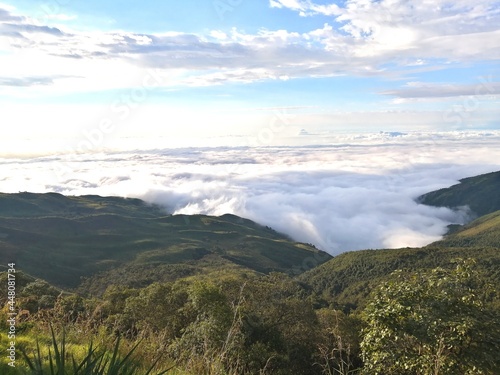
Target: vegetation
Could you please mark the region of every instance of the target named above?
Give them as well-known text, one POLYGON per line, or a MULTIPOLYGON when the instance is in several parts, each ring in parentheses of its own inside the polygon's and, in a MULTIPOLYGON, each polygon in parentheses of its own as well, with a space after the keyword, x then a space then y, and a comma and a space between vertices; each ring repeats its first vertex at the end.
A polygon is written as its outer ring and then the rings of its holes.
POLYGON ((473 214, 479 217, 500 210, 500 194, 498 193, 500 189, 500 171, 462 179, 459 184, 432 192, 426 194, 420 197, 419 201, 424 204, 435 206, 442 206, 452 208, 467 206, 472 210, 473 214))
POLYGON ((0 194, 0 264, 15 261, 23 271, 63 288, 75 288, 79 286, 82 277, 98 279, 99 288, 91 280, 86 283, 86 290, 91 293, 102 293, 106 287, 103 282, 119 277, 123 282, 137 286, 144 286, 156 281, 168 281, 183 276, 206 272, 223 267, 238 268, 244 272, 268 273, 274 271, 289 273, 301 273, 305 267, 322 263, 332 257, 310 245, 297 243, 271 229, 233 215, 214 217, 202 215, 169 215, 158 207, 148 205, 141 200, 94 196, 68 197, 53 193, 47 194, 20 193, 16 194, 0 194))
POLYGON ((500 244, 500 230, 497 229, 500 227, 500 211, 495 211, 493 213, 483 216, 469 224, 462 227, 457 230, 451 235, 448 236, 437 244, 441 246, 452 247, 490 247, 495 244, 500 244))
MULTIPOLYGON (((120 357, 120 339, 118 338, 112 353, 109 353, 105 350, 99 350, 90 343, 86 354, 81 360, 77 360, 72 352, 68 354, 64 331, 59 345, 52 329, 52 343, 50 348, 46 357, 42 355, 38 342, 36 351, 32 356, 23 351, 24 358, 29 368, 29 373, 39 375, 120 375, 139 375, 139 367, 132 357, 138 345, 134 346, 125 356, 120 357), (71 362, 68 361, 68 356, 71 356, 71 362)), ((157 360, 148 371, 142 373, 145 375, 151 374, 157 362, 157 360)), ((156 373, 158 375, 166 374, 168 370, 156 373)))
POLYGON ((500 369, 500 361, 498 354, 500 339, 500 316, 497 311, 487 307, 481 297, 485 291, 485 285, 471 266, 471 261, 460 261, 454 270, 438 268, 428 272, 411 273, 397 272, 393 274, 393 280, 384 283, 378 287, 363 313, 363 317, 367 325, 363 330, 363 338, 361 345, 366 374, 420 374, 424 375, 457 374, 497 374, 500 369))
POLYGON ((298 276, 299 280, 311 286, 316 296, 321 303, 334 306, 347 312, 364 306, 370 292, 393 272, 399 269, 414 270, 428 270, 438 267, 449 267, 451 260, 458 258, 474 258, 477 262, 477 267, 483 277, 500 290, 500 211, 479 218, 442 240, 421 248, 413 248, 374 250, 368 250, 344 253, 319 266, 308 271, 298 276))
MULTIPOLYGON (((422 248, 356 251, 331 258, 311 245, 296 243, 269 228, 235 216, 173 216, 141 201, 98 196, 66 197, 57 194, 0 194, 0 256, 5 264, 16 260, 16 367, 10 366, 8 356, 0 357, 0 374, 151 374, 164 373, 176 375, 348 375, 399 374, 403 375, 500 374, 498 354, 500 346, 500 211, 489 213, 437 242, 422 248)), ((0 272, 0 332, 8 332, 7 272, 0 272)), ((10 342, 4 333, 0 337, 0 347, 9 348, 10 342)))

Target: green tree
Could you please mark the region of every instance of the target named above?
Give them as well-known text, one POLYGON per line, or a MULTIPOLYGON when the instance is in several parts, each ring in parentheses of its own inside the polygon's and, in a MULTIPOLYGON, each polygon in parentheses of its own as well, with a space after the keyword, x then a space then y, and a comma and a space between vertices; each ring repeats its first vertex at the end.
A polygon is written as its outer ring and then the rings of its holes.
POLYGON ((375 292, 371 301, 364 310, 363 317, 367 325, 363 332, 363 338, 361 345, 365 374, 432 375, 463 374, 498 374, 500 370, 498 356, 500 345, 500 320, 497 313, 484 304, 481 297, 485 286, 473 268, 473 261, 458 261, 456 267, 450 270, 438 268, 425 272, 407 274, 401 271, 396 271, 392 280, 384 283, 375 292))
POLYGON ((329 375, 351 375, 358 374, 361 366, 360 359, 359 340, 360 320, 352 316, 345 315, 342 311, 334 310, 329 308, 325 308, 317 311, 320 328, 320 339, 317 345, 317 358, 316 365, 322 369, 322 374, 329 375))
POLYGON ((183 329, 183 335, 175 340, 170 347, 170 352, 189 372, 204 375, 216 375, 230 373, 239 373, 238 349, 242 347, 241 326, 239 316, 239 304, 232 306, 226 295, 222 293, 219 287, 211 283, 201 282, 196 282, 189 286, 188 295, 188 300, 183 307, 183 313, 195 319, 183 329))
POLYGON ((285 274, 279 273, 273 273, 251 281, 247 284, 243 312, 243 329, 246 345, 245 362, 251 370, 250 373, 258 373, 256 369, 267 368, 270 374, 305 374, 312 375, 320 372, 320 367, 313 366, 319 326, 318 320, 311 302, 302 286, 285 274))
POLYGON ((139 330, 157 335, 161 332, 167 336, 169 341, 179 336, 181 330, 194 318, 185 313, 182 309, 186 303, 188 297, 185 286, 180 283, 176 284, 168 283, 153 283, 140 291, 138 295, 127 298, 122 315, 127 317, 136 324, 139 330))
POLYGON ((22 290, 18 302, 21 309, 25 309, 30 311, 30 313, 34 313, 41 309, 49 309, 53 307, 58 296, 61 292, 44 280, 38 279, 27 284, 22 290))

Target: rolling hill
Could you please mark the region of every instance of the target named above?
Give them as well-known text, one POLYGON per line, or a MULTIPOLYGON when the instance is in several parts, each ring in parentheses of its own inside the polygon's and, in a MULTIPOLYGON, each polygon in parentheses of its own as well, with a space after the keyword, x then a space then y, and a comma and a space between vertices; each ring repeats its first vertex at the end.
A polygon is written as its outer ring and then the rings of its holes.
POLYGON ((453 231, 441 240, 421 248, 388 249, 355 251, 342 254, 319 266, 299 276, 299 280, 310 286, 317 297, 327 303, 331 303, 348 311, 362 306, 373 288, 397 269, 416 270, 431 269, 437 267, 449 267, 455 258, 475 258, 478 266, 487 280, 500 287, 500 171, 460 180, 460 184, 425 194, 418 199, 423 204, 453 208, 468 206, 479 217, 465 226, 455 226, 453 231))
POLYGON ((453 247, 500 247, 500 210, 483 216, 464 226, 459 228, 458 230, 447 236, 441 241, 437 242, 440 246, 453 247))
POLYGON ((68 197, 56 193, 42 194, 25 193, 13 194, 0 194, 0 260, 4 263, 15 260, 25 272, 63 288, 77 288, 81 291, 100 295, 110 283, 118 283, 136 288, 144 287, 155 281, 171 281, 198 274, 209 274, 218 270, 234 270, 239 273, 265 274, 274 271, 284 272, 295 276, 321 300, 349 310, 362 305, 372 288, 396 269, 418 270, 450 265, 450 261, 456 258, 476 258, 480 267, 492 280, 500 285, 500 273, 496 271, 500 263, 500 210, 494 210, 500 205, 498 192, 500 179, 500 172, 462 179, 460 184, 423 195, 420 199, 421 203, 453 207, 468 205, 478 214, 485 214, 441 240, 422 248, 367 250, 344 253, 334 258, 308 244, 297 243, 269 228, 233 215, 214 217, 202 215, 170 215, 157 206, 149 205, 138 199, 92 196, 68 197), (305 264, 319 265, 306 272, 305 264))
POLYGON ((485 215, 500 210, 500 171, 472 177, 461 179, 459 184, 422 195, 419 199, 419 202, 427 205, 454 208, 462 206, 468 206, 477 217, 485 215))
POLYGON ((68 197, 53 193, 43 194, 21 193, 17 194, 0 194, 0 261, 4 264, 15 261, 21 270, 63 288, 76 288, 83 278, 99 277, 101 281, 119 276, 139 287, 154 281, 188 275, 219 267, 237 268, 244 272, 268 273, 272 271, 291 273, 301 269, 303 262, 312 257, 322 262, 330 258, 328 254, 321 252, 310 245, 294 242, 287 237, 271 229, 233 215, 214 217, 202 215, 169 215, 159 207, 150 205, 138 199, 92 196, 68 197))
MULTIPOLYGON (((227 368, 243 359, 241 370, 224 373, 261 373, 265 368, 276 374, 326 374, 318 365, 318 359, 326 355, 325 369, 342 369, 347 363, 356 374, 364 365, 360 349, 364 333, 360 311, 375 298, 371 293, 384 281, 390 280, 392 272, 399 269, 423 274, 432 269, 432 274, 443 275, 436 267, 453 269, 456 258, 475 258, 480 277, 468 280, 464 288, 472 290, 486 328, 497 327, 500 320, 500 210, 489 212, 438 241, 422 248, 385 249, 347 252, 333 258, 310 245, 297 243, 269 228, 236 216, 170 215, 160 208, 136 199, 93 196, 68 197, 57 194, 0 194, 0 271, 10 262, 16 262, 16 304, 23 313, 22 330, 23 342, 34 354, 41 333, 45 332, 45 343, 50 342, 47 321, 70 333, 72 346, 94 341, 94 335, 109 344, 104 348, 110 350, 118 335, 130 346, 139 345, 140 355, 134 360, 148 369, 158 352, 165 356, 160 368, 175 368, 175 373, 200 374, 200 364, 211 365, 228 354, 228 339, 237 357, 228 357, 227 368), (337 359, 332 353, 342 353, 344 343, 349 349, 337 359), (289 276, 271 271, 286 272, 289 276)), ((494 203, 495 179, 494 174, 463 180, 464 187, 454 187, 425 195, 445 197, 448 206, 469 205, 478 212, 490 211, 496 206, 486 204, 488 200, 494 203)), ((0 296, 3 330, 7 332, 7 290, 0 296)), ((495 369, 491 374, 497 374, 498 337, 494 331, 491 340, 495 369)), ((439 309, 439 316, 445 318, 449 311, 439 299, 431 299, 439 309)), ((11 373, 4 356, 0 361, 0 373, 11 373)), ((7 286, 8 272, 0 272, 1 285, 7 286)), ((387 310, 385 300, 379 308, 387 310)), ((405 289, 412 295, 414 286, 405 289)))

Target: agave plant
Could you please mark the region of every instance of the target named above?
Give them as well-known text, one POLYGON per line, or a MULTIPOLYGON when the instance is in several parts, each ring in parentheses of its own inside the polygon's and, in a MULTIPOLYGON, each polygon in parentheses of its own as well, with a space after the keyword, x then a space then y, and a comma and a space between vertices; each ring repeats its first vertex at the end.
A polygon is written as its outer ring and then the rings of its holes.
MULTIPOLYGON (((140 343, 137 343, 125 356, 121 356, 119 352, 120 344, 120 338, 117 339, 112 354, 104 350, 99 350, 94 346, 92 342, 88 345, 87 353, 83 359, 78 362, 71 353, 71 361, 68 360, 67 344, 65 338, 65 333, 63 332, 60 345, 57 342, 54 331, 51 326, 52 342, 48 352, 48 357, 44 357, 41 353, 39 342, 37 342, 36 352, 31 356, 24 351, 22 353, 27 363, 32 375, 135 375, 140 374, 138 364, 134 361, 133 354, 140 343)), ((158 364, 158 358, 144 375, 152 375, 154 367, 158 364)), ((171 368, 155 374, 162 375, 167 373, 171 368)))

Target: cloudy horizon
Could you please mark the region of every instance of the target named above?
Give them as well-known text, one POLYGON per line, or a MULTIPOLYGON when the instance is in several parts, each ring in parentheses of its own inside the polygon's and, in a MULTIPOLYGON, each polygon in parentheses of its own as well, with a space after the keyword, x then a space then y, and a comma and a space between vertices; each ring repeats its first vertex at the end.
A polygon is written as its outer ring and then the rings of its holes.
POLYGON ((356 249, 423 245, 440 238, 450 223, 466 221, 467 212, 421 206, 414 200, 421 194, 457 183, 461 178, 499 170, 500 118, 500 2, 493 0, 432 0, 229 0, 166 2, 48 0, 40 4, 27 0, 0 0, 0 108, 2 115, 2 136, 0 140, 0 192, 30 191, 129 196, 164 205, 172 213, 236 214, 272 227, 300 241, 313 243, 333 254, 356 249))
POLYGON ((118 6, 110 2, 53 0, 36 5, 28 0, 0 1, 0 103, 5 131, 0 146, 16 145, 16 149, 30 150, 22 145, 28 139, 65 142, 104 125, 114 138, 165 137, 182 139, 195 134, 205 138, 229 135, 245 137, 268 126, 278 107, 285 110, 296 119, 286 135, 291 137, 303 128, 312 133, 337 132, 490 130, 499 128, 500 3, 492 0, 481 0, 476 2, 440 0, 431 2, 391 0, 303 0, 237 1, 219 0, 204 2, 189 0, 178 4, 124 1, 118 6))
POLYGON ((0 191, 14 193, 19 191, 44 192, 57 192, 69 195, 97 194, 139 198, 163 206, 171 214, 199 214, 220 215, 232 213, 272 227, 298 241, 310 243, 334 255, 349 250, 422 246, 441 238, 450 223, 462 224, 471 219, 467 210, 455 211, 421 205, 415 200, 422 194, 458 183, 458 179, 500 170, 500 132, 469 132, 439 133, 400 133, 396 132, 338 135, 327 142, 291 146, 187 147, 55 155, 33 158, 0 158, 0 191))

